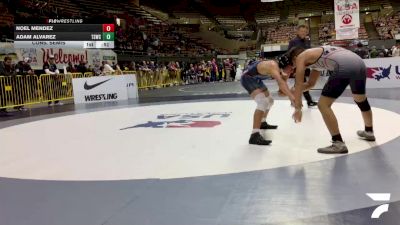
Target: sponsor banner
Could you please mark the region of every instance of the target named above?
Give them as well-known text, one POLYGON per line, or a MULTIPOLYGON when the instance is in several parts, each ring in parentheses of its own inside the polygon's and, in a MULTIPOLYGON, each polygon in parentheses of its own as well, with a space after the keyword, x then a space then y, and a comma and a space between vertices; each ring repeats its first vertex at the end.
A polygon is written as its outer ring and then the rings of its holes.
POLYGON ((341 40, 354 39, 358 39, 358 28, 344 28, 336 31, 336 40, 341 40))
POLYGON ((367 88, 385 88, 400 87, 400 57, 389 57, 391 58, 386 58, 366 59, 364 60, 366 64, 367 68, 367 88))
MULTIPOLYGON (((396 88, 400 87, 400 57, 392 57, 388 58, 365 59, 364 61, 366 65, 367 69, 367 88, 396 88)), ((316 86, 316 88, 322 88, 325 84, 329 77, 330 76, 324 76, 320 79, 321 81, 321 86, 316 86)))
POLYGON ((359 0, 335 0, 335 28, 337 31, 344 28, 359 28, 360 26, 360 21, 359 8, 360 10, 359 0))
POLYGON ((128 100, 128 95, 126 85, 127 76, 102 76, 98 77, 82 78, 73 79, 74 104, 90 103, 94 103, 112 101, 128 100))
MULTIPOLYGON (((111 50, 91 49, 63 49, 59 48, 51 49, 46 49, 40 48, 42 49, 36 49, 37 64, 35 65, 38 67, 33 69, 42 69, 43 65, 48 59, 50 55, 54 55, 57 67, 61 68, 66 65, 70 62, 75 65, 80 63, 79 62, 83 60, 88 62, 89 65, 101 65, 101 61, 110 61, 110 65, 113 62, 117 63, 117 57, 116 53, 111 50)), ((26 51, 26 49, 21 49, 21 51, 26 51)))
POLYGON ((55 59, 58 69, 62 69, 64 65, 66 67, 70 61, 74 65, 83 60, 87 61, 89 65, 95 66, 96 65, 100 66, 102 61, 109 61, 110 63, 114 62, 117 63, 117 55, 114 51, 110 50, 96 49, 86 49, 50 48, 19 48, 15 49, 13 43, 0 43, 0 56, 6 54, 13 56, 13 63, 18 63, 16 62, 21 61, 28 56, 32 61, 30 65, 33 69, 37 70, 41 70, 43 68, 43 64, 48 61, 49 55, 54 55, 55 59))

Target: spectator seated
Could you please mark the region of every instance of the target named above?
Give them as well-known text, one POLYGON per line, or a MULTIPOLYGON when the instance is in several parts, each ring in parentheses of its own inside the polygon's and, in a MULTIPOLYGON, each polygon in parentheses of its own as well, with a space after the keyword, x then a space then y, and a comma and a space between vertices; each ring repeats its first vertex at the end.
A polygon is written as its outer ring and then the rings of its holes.
POLYGON ((292 24, 276 24, 272 26, 269 26, 265 31, 264 29, 263 33, 266 39, 266 43, 280 43, 284 44, 287 43, 296 36, 296 25, 292 24))
POLYGON ((374 23, 379 35, 381 39, 394 39, 396 35, 396 34, 400 33, 400 11, 389 17, 382 17, 374 18, 374 23))

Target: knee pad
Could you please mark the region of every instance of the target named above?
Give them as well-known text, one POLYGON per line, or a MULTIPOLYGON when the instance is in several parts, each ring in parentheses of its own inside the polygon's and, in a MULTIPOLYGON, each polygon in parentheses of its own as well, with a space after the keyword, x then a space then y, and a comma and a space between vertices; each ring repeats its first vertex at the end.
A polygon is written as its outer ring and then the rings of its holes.
POLYGON ((264 93, 261 93, 255 96, 255 101, 257 104, 257 110, 259 110, 265 112, 268 110, 272 107, 274 101, 273 100, 270 96, 268 97, 266 97, 264 93))
POLYGON ((356 103, 362 112, 370 111, 371 109, 370 105, 368 101, 368 99, 366 99, 362 102, 356 102, 356 103))

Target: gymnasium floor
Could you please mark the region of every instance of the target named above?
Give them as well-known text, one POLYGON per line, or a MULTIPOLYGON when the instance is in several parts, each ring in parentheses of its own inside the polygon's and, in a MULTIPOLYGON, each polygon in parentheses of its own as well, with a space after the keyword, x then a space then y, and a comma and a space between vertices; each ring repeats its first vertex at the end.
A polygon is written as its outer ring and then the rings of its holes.
MULTIPOLYGON (((272 146, 263 147, 248 145, 254 106, 238 83, 220 83, 167 88, 141 92, 139 102, 127 102, 76 106, 69 104, 59 107, 44 107, 0 119, 0 225, 129 225, 324 225, 359 225, 374 224, 397 225, 400 218, 400 89, 369 89, 368 94, 374 112, 377 141, 372 143, 365 142, 356 138, 355 131, 362 128, 360 113, 347 91, 334 106, 344 138, 350 150, 349 155, 323 155, 316 152, 317 147, 329 145, 330 138, 317 109, 305 109, 303 123, 297 125, 291 120, 292 109, 288 101, 275 95, 276 86, 266 83, 277 101, 270 113, 269 122, 280 126, 278 130, 264 132, 265 136, 273 140, 272 146), (390 209, 378 219, 371 219, 372 212, 379 206, 388 203, 390 209), (390 200, 382 202, 373 201, 366 193, 390 193, 390 200)), ((320 92, 316 90, 311 93, 316 100, 320 92)))

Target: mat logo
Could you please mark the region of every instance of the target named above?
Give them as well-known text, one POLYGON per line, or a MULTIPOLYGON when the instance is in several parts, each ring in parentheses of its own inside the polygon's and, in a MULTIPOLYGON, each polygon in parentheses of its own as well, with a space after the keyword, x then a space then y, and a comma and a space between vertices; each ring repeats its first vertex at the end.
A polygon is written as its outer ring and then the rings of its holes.
MULTIPOLYGON (((386 79, 384 78, 390 79, 390 75, 392 66, 391 64, 390 66, 386 68, 382 67, 375 67, 367 68, 367 76, 368 78, 372 78, 378 81, 382 80, 380 79, 386 79)), ((396 66, 397 71, 398 70, 398 66, 396 66)))
POLYGON ((212 128, 221 125, 221 119, 229 117, 231 114, 231 112, 225 112, 221 113, 195 113, 173 114, 164 114, 158 115, 156 121, 149 121, 146 123, 136 125, 120 129, 121 130, 136 128, 212 128), (208 120, 211 118, 220 119, 218 120, 208 120))
MULTIPOLYGON (((389 193, 366 193, 366 195, 375 201, 384 202, 390 201, 391 194, 389 193)), ((373 212, 370 218, 376 219, 380 218, 380 217, 383 213, 388 212, 389 208, 389 204, 385 204, 378 206, 373 212)))
POLYGON ((217 121, 198 121, 182 120, 179 120, 175 121, 148 121, 147 123, 141 124, 131 127, 120 129, 124 130, 132 128, 208 128, 217 126, 221 124, 221 122, 217 121))

